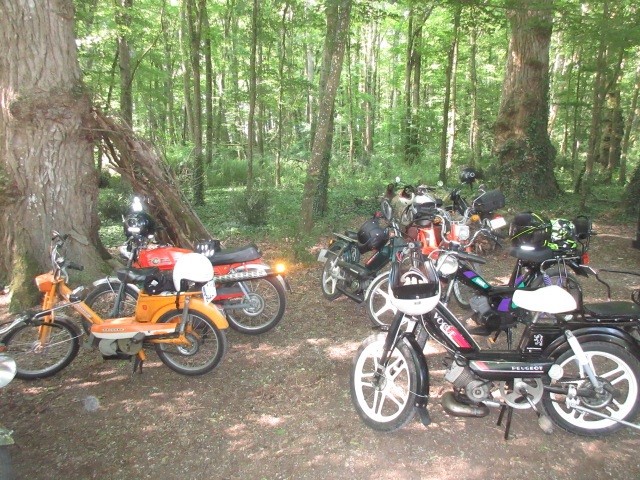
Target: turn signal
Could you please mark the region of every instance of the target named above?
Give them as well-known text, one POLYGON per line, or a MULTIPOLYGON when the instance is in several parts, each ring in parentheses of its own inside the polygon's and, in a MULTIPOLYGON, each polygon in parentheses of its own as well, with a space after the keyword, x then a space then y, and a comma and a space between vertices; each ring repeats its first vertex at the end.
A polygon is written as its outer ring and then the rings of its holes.
POLYGON ((281 274, 285 272, 286 271, 286 267, 285 264, 281 263, 277 263, 274 269, 277 274, 281 274))
POLYGON ((479 222, 480 220, 480 216, 476 214, 475 214, 471 216, 470 220, 473 222, 479 222))

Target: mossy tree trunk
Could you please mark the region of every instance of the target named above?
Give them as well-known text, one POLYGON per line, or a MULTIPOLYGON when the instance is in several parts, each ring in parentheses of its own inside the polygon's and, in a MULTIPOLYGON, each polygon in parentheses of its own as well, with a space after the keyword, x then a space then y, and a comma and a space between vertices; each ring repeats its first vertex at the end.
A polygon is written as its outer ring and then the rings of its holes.
POLYGON ((8 272, 4 281, 10 281, 14 293, 10 309, 14 311, 32 306, 37 299, 32 276, 51 269, 49 251, 52 229, 72 236, 67 256, 85 267, 81 280, 96 279, 105 269, 104 250, 99 239, 97 207, 98 179, 93 164, 92 121, 90 103, 82 85, 74 34, 74 9, 72 0, 11 0, 0 3, 0 42, 3 46, 0 61, 0 265, 2 272, 8 272))
POLYGON ((500 188, 509 196, 523 198, 553 198, 558 194, 559 188, 553 171, 556 152, 550 140, 547 129, 549 110, 548 104, 549 86, 549 51, 552 29, 552 0, 544 0, 537 3, 538 9, 528 8, 529 1, 519 0, 514 3, 514 8, 507 13, 511 28, 511 38, 499 112, 496 123, 494 147, 498 159, 500 188))

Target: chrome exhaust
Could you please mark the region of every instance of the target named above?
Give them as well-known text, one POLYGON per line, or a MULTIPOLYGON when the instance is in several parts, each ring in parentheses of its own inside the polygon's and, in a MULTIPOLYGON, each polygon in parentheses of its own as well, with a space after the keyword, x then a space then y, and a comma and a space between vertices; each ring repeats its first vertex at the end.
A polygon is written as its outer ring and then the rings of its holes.
POLYGON ((456 400, 452 391, 448 391, 442 396, 441 403, 446 412, 452 415, 462 417, 474 417, 478 418, 483 417, 489 414, 489 407, 483 404, 473 405, 464 404, 456 400))

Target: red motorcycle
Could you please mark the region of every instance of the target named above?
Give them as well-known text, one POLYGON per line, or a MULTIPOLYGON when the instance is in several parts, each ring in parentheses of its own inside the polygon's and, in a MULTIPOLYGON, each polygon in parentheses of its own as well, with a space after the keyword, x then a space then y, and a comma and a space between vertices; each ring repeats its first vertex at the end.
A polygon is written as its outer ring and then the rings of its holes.
MULTIPOLYGON (((284 264, 278 264, 273 268, 264 262, 259 249, 253 244, 234 249, 222 249, 219 241, 213 240, 196 244, 196 251, 207 256, 213 265, 217 292, 213 302, 223 310, 231 327, 245 334, 260 334, 274 328, 283 317, 286 305, 286 291, 291 289, 284 275, 284 264)), ((139 271, 140 279, 145 278, 143 288, 153 294, 173 290, 170 274, 178 258, 191 250, 169 245, 154 245, 155 223, 151 217, 137 207, 124 220, 124 230, 128 241, 120 250, 121 256, 127 260, 127 268, 118 271, 116 277, 108 277, 94 282, 92 291, 84 302, 106 318, 111 318, 129 315, 134 311, 140 286, 126 282, 133 272, 139 271)))

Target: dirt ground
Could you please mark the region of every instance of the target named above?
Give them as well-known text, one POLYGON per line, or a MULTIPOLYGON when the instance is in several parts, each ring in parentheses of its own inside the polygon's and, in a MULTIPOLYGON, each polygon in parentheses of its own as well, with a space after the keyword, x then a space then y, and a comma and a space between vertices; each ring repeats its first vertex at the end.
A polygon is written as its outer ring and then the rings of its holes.
MULTIPOLYGON (((230 352, 215 372, 193 379, 170 371, 151 352, 142 374, 132 375, 132 365, 126 361, 104 362, 96 351, 83 350, 70 366, 49 380, 15 381, 0 391, 1 423, 14 430, 13 462, 20 479, 40 479, 312 479, 505 479, 640 478, 640 435, 630 428, 606 438, 592 439, 573 436, 558 429, 548 436, 537 425, 535 414, 527 410, 515 411, 510 440, 504 441, 502 428, 496 425, 498 410, 481 419, 455 418, 444 413, 438 399, 448 388, 442 377, 441 352, 434 350, 428 358, 432 375, 430 409, 433 422, 427 429, 417 421, 392 434, 381 434, 366 427, 357 416, 349 396, 349 369, 356 348, 371 332, 364 307, 344 298, 330 303, 322 297, 319 286, 320 264, 292 270, 289 277, 293 290, 289 295, 286 316, 277 329, 259 336, 246 336, 228 330, 230 352)), ((640 251, 629 248, 636 229, 595 225, 603 234, 593 238, 591 260, 593 265, 640 271, 640 251)), ((501 279, 513 262, 504 252, 492 255, 487 268, 491 279, 501 279)), ((628 299, 632 286, 638 287, 638 277, 615 276, 616 296, 628 299)), ((592 279, 584 284, 588 298, 602 297, 603 290, 592 279)), ((6 303, 7 295, 0 295, 0 301, 6 303)))

